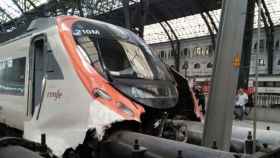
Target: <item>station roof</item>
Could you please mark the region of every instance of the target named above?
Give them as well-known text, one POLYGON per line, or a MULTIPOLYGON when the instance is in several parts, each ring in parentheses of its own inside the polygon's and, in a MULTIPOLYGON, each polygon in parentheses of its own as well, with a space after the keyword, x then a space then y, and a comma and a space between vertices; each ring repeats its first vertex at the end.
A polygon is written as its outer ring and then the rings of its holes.
MULTIPOLYGON (((156 23, 160 21, 165 21, 182 17, 184 17, 196 14, 208 10, 213 10, 221 8, 221 0, 149 0, 149 9, 145 25, 148 25, 156 23)), ((110 22, 121 25, 125 25, 124 24, 119 22, 124 22, 124 12, 122 8, 118 8, 110 12, 96 16, 93 17, 101 20, 110 22)), ((130 6, 130 13, 131 15, 130 22, 132 26, 139 26, 141 21, 139 20, 141 16, 141 9, 140 11, 141 6, 140 3, 135 3, 130 6)))
MULTIPOLYGON (((164 31, 157 22, 168 20, 170 24, 174 29, 179 38, 182 39, 191 38, 201 36, 209 35, 209 32, 200 14, 199 13, 208 9, 218 27, 221 11, 220 12, 221 0, 150 0, 149 14, 146 22, 144 38, 149 43, 155 43, 169 41, 164 31)), ((81 6, 86 16, 95 18, 121 25, 123 25, 123 13, 121 0, 87 0, 86 3, 81 6)), ((41 6, 42 4, 49 3, 54 0, 0 0, 0 24, 4 23, 21 16, 37 7, 41 6)), ((280 0, 264 0, 270 12, 273 21, 275 25, 280 25, 280 0)), ((131 23, 136 26, 139 26, 140 9, 139 0, 130 0, 130 8, 132 16, 131 23)), ((59 0, 62 1, 68 2, 65 0, 59 0)))
MULTIPOLYGON (((210 34, 206 25, 200 14, 196 14, 194 15, 180 18, 171 20, 169 22, 180 39, 185 39, 204 36, 210 35, 210 34)), ((161 26, 157 23, 158 24, 153 24, 145 26, 144 39, 149 43, 157 43, 169 41, 167 36, 161 26)), ((266 4, 271 16, 271 18, 275 26, 276 26, 280 25, 280 0, 265 0, 266 4)), ((220 20, 221 13, 221 9, 217 9, 209 12, 213 18, 214 22, 218 28, 220 20)), ((257 26, 257 11, 258 7, 256 6, 255 12, 254 27, 255 29, 257 26)), ((263 27, 263 22, 262 25, 263 27)))

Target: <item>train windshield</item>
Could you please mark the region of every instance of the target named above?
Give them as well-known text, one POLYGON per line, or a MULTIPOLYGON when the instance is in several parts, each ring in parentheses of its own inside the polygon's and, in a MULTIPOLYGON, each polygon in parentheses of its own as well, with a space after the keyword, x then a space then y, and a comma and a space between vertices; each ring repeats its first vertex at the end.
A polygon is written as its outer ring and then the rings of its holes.
POLYGON ((127 30, 111 25, 101 23, 93 24, 89 22, 80 21, 73 24, 73 35, 78 45, 77 48, 81 54, 85 57, 87 61, 91 63, 99 73, 110 78, 114 86, 127 95, 139 102, 151 106, 161 108, 173 107, 175 105, 177 98, 177 92, 174 84, 175 82, 165 66, 152 52, 141 39, 140 39, 133 33, 127 30), (163 106, 163 100, 165 103, 163 106))

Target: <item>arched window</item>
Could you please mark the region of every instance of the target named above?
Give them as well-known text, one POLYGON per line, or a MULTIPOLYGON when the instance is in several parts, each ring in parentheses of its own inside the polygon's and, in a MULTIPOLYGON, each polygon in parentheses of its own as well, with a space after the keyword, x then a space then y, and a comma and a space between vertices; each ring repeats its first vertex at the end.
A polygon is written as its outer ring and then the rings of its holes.
POLYGON ((188 61, 185 61, 183 65, 182 64, 182 69, 187 70, 189 66, 188 61))
POLYGON ((199 47, 197 49, 197 56, 201 56, 202 54, 202 49, 203 48, 199 47))
POLYGON ((209 56, 209 47, 206 47, 205 50, 205 56, 209 56))
POLYGON ((181 57, 184 56, 184 52, 182 51, 180 51, 180 55, 181 57))
POLYGON ((188 56, 189 52, 188 54, 188 48, 184 48, 184 56, 188 56))
POLYGON ((256 41, 254 45, 254 50, 256 51, 258 47, 258 43, 256 41))
POLYGON ((214 49, 213 45, 211 45, 207 48, 210 48, 208 49, 209 53, 208 51, 208 56, 211 57, 213 56, 215 50, 214 49))
POLYGON ((200 69, 200 65, 201 64, 198 63, 194 64, 194 69, 200 69))
POLYGON ((280 58, 277 63, 278 66, 280 66, 280 58))
POLYGON ((266 40, 262 39, 260 41, 260 51, 263 52, 265 47, 265 41, 266 40))
POLYGON ((198 47, 195 47, 193 50, 193 56, 197 56, 197 51, 198 47))
POLYGON ((168 51, 168 56, 169 58, 173 56, 172 50, 168 51))
POLYGON ((201 48, 201 56, 205 56, 206 49, 205 48, 201 48))
POLYGON ((263 59, 258 59, 258 62, 259 66, 265 66, 265 60, 263 59))
POLYGON ((164 58, 165 54, 165 52, 163 51, 160 52, 160 57, 163 58, 164 58))
POLYGON ((175 50, 171 50, 171 56, 173 57, 175 54, 175 50))
POLYGON ((278 40, 277 39, 275 46, 275 50, 279 50, 280 45, 280 41, 278 40))
POLYGON ((207 68, 212 68, 213 66, 213 64, 212 63, 208 63, 207 66, 207 68))

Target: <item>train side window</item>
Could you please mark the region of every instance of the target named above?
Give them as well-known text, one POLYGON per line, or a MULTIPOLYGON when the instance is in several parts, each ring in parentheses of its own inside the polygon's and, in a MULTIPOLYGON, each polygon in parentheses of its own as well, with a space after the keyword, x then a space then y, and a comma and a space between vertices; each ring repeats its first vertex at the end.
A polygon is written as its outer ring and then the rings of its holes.
POLYGON ((12 59, 8 59, 0 61, 0 94, 15 95, 19 96, 23 96, 24 95, 25 81, 25 77, 26 61, 26 57, 21 57, 23 58, 12 59))

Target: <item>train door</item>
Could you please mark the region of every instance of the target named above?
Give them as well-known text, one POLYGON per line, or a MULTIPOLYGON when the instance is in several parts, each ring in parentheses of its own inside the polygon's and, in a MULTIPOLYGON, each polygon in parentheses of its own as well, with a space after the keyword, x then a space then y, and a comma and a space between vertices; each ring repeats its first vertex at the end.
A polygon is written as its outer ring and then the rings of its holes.
POLYGON ((31 118, 34 116, 38 119, 40 111, 42 104, 44 93, 44 91, 46 84, 46 40, 45 36, 40 36, 33 39, 33 40, 31 44, 31 49, 29 57, 29 106, 28 104, 29 110, 29 117, 31 118))

